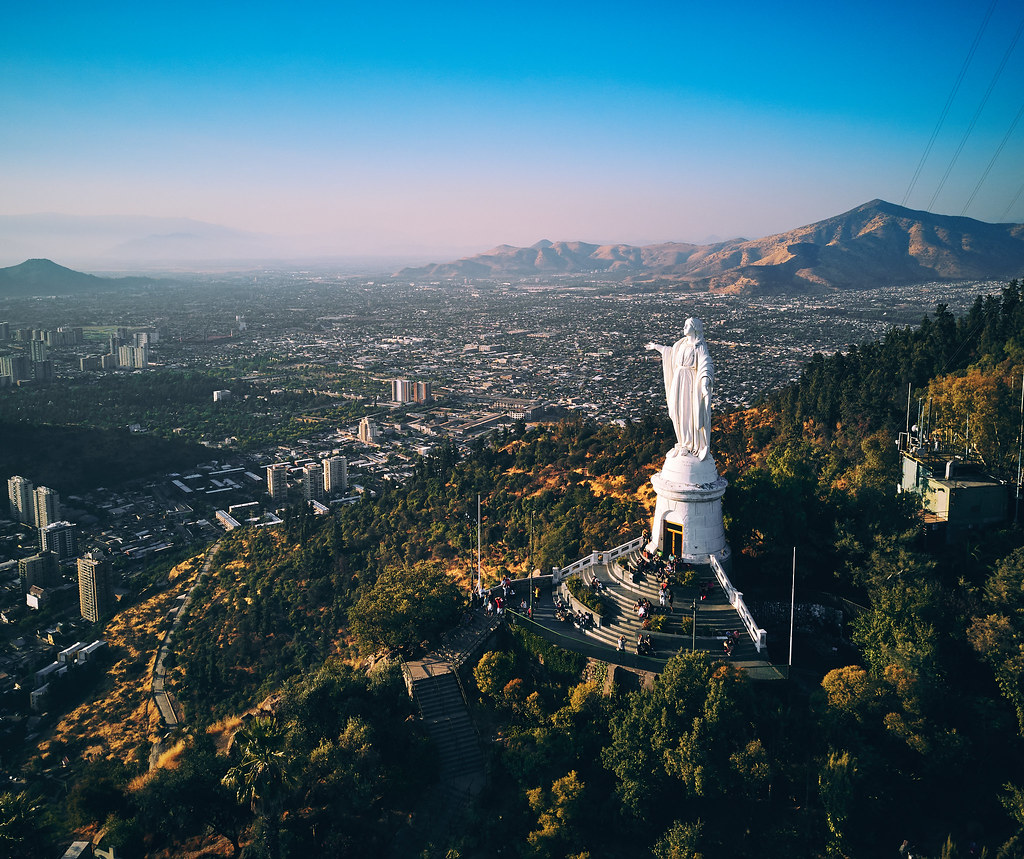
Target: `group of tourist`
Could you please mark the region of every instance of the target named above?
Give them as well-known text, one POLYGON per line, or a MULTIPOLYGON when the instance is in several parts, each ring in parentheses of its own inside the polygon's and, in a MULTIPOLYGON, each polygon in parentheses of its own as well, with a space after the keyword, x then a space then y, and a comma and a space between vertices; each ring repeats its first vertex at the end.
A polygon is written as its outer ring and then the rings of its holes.
POLYGON ((723 651, 726 656, 731 656, 734 648, 741 636, 740 630, 734 630, 727 633, 723 641, 723 651))
POLYGON ((645 634, 638 632, 637 637, 637 642, 636 646, 637 650, 637 655, 644 656, 655 656, 656 654, 649 634, 645 634))
POLYGON ((571 623, 578 629, 584 632, 595 627, 595 620, 593 614, 582 610, 573 610, 572 606, 563 602, 560 596, 556 594, 554 597, 555 605, 555 615, 558 620, 565 623, 571 623))
POLYGON ((671 611, 672 613, 674 596, 672 589, 671 589, 667 580, 664 580, 659 587, 659 602, 662 607, 668 607, 670 613, 671 611))
POLYGON ((660 551, 654 555, 645 549, 640 552, 640 556, 627 567, 635 582, 642 577, 648 578, 663 584, 682 581, 683 573, 690 568, 681 558, 671 554, 665 558, 660 551))
POLYGON ((651 604, 649 600, 644 597, 640 597, 634 605, 634 610, 637 614, 638 620, 643 621, 650 617, 651 611, 651 604))
MULTIPOLYGON (((655 652, 650 635, 639 632, 637 633, 636 649, 637 655, 655 656, 655 652)), ((625 637, 620 634, 617 644, 617 652, 625 652, 625 637)))

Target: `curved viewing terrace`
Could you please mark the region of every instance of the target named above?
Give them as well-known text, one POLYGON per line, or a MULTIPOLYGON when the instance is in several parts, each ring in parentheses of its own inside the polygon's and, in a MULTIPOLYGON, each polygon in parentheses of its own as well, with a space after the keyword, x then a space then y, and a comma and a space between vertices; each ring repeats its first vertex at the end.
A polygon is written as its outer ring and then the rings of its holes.
MULTIPOLYGON (((610 551, 595 552, 549 575, 514 580, 503 611, 510 623, 526 628, 553 644, 605 662, 659 674, 670 657, 683 650, 703 650, 746 671, 755 679, 784 679, 787 667, 776 667, 768 660, 766 632, 759 628, 716 557, 707 565, 691 566, 679 576, 669 576, 668 587, 674 598, 662 608, 658 575, 649 567, 645 571, 641 553, 644 538, 637 538, 610 551), (601 598, 603 612, 596 611, 572 595, 569 582, 576 579, 586 591, 601 598), (651 605, 646 626, 638 615, 636 605, 645 600, 651 605), (593 624, 574 624, 571 613, 593 615, 593 624), (638 651, 638 635, 649 636, 652 652, 638 651), (731 640, 733 644, 727 653, 725 644, 731 640), (559 602, 569 610, 558 611, 559 602)), ((502 596, 501 585, 484 590, 488 596, 502 596)))

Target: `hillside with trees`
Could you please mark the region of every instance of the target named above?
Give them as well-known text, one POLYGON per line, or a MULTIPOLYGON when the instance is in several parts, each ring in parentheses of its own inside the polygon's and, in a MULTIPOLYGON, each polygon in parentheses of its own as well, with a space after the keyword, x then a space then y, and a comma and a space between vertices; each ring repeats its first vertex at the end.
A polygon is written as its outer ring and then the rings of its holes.
MULTIPOLYGON (((717 418, 712 449, 730 486, 723 500, 736 578, 743 590, 788 593, 792 547, 798 546, 797 592, 823 591, 851 605, 841 640, 803 640, 789 682, 761 683, 705 654, 680 653, 647 688, 516 629, 505 632, 464 679, 488 753, 488 785, 451 830, 436 832, 418 812, 437 770, 397 670, 382 657, 415 655, 463 615, 476 562, 476 494, 484 496, 485 576, 547 569, 637 535, 650 522, 646 482, 672 441, 666 422, 654 417, 618 428, 575 422, 501 432, 464 457, 450 447, 419 463, 410 481, 323 518, 295 509, 279 531, 239 530, 228 536, 181 632, 171 682, 184 703, 190 726, 175 754, 153 769, 103 753, 79 770, 62 826, 107 827, 125 855, 177 856, 187 848, 227 856, 368 855, 559 857, 839 856, 1012 857, 1024 855, 1024 649, 1024 541, 1019 527, 996 529, 938 551, 926 551, 914 498, 896 493, 896 435, 905 428, 907 400, 931 399, 932 427, 958 445, 971 443, 992 474, 1014 476, 1024 351, 1024 297, 1016 281, 957 320, 942 306, 921 324, 831 356, 814 355, 797 381, 753 409, 717 418)), ((783 640, 772 644, 775 661, 785 661, 783 640)))

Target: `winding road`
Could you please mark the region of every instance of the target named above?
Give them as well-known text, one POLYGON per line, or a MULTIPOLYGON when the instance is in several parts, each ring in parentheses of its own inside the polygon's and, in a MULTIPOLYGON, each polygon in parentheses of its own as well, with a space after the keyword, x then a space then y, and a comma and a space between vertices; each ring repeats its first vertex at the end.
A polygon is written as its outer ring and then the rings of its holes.
POLYGON ((218 540, 207 548, 204 564, 190 587, 161 643, 153 671, 151 691, 153 699, 167 728, 177 728, 180 724, 170 695, 165 689, 166 670, 164 663, 170 649, 175 631, 185 615, 190 604, 194 590, 206 578, 222 539, 218 540))

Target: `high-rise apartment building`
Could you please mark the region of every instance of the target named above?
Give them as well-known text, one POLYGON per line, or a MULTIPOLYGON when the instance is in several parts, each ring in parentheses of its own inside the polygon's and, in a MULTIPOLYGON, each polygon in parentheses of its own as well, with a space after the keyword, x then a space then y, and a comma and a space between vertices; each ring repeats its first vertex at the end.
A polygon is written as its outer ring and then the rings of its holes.
POLYGON ((23 354, 13 354, 11 355, 0 356, 0 376, 7 376, 15 383, 19 381, 28 380, 31 376, 29 357, 23 354))
POLYGON ((8 322, 0 322, 0 340, 6 341, 10 339, 10 326, 8 322))
POLYGON ((415 402, 424 404, 432 402, 432 390, 431 383, 426 381, 417 381, 415 384, 413 398, 415 402))
POLYGON ((48 551, 43 551, 35 555, 19 560, 19 574, 22 593, 27 594, 32 586, 37 586, 45 588, 57 585, 60 580, 58 560, 56 553, 48 551))
POLYGON ((33 362, 48 360, 48 348, 45 340, 32 340, 30 346, 30 357, 33 362))
POLYGON ((58 493, 47 487, 41 486, 34 489, 33 496, 34 524, 38 529, 43 529, 60 519, 60 499, 58 493))
POLYGON ((123 368, 136 369, 144 369, 148 367, 149 363, 149 349, 148 345, 139 346, 125 345, 120 345, 117 351, 119 366, 123 368))
POLYGON ((77 553, 77 536, 74 523, 66 521, 57 521, 39 530, 40 542, 40 548, 44 551, 52 552, 61 560, 74 557, 77 553))
POLYGON ((97 555, 91 553, 77 560, 81 617, 94 623, 111 613, 113 602, 111 571, 108 562, 97 555))
POLYGON ((376 425, 365 416, 360 422, 359 426, 358 437, 360 441, 366 444, 378 444, 379 431, 376 425))
POLYGON ((58 327, 57 332, 48 332, 48 334, 56 334, 52 339, 49 335, 47 341, 48 345, 55 346, 68 346, 79 345, 84 342, 83 327, 65 327, 58 327))
POLYGON ((303 466, 303 495, 306 501, 318 501, 323 502, 325 498, 324 467, 319 463, 311 463, 303 466))
POLYGON ((347 458, 340 456, 333 456, 323 460, 324 480, 324 490, 327 495, 344 495, 347 491, 348 476, 347 471, 347 458))
POLYGON ((396 379, 391 381, 391 398, 393 402, 400 403, 404 403, 412 401, 413 397, 413 385, 408 379, 396 379))
POLYGON ((55 381, 56 376, 54 363, 51 359, 50 360, 34 361, 32 365, 33 375, 34 380, 42 383, 55 381))
POLYGON ((287 463, 277 463, 267 467, 267 490, 273 500, 277 501, 285 499, 287 494, 287 477, 288 467, 287 463))
POLYGON ((28 525, 35 525, 33 497, 34 487, 30 481, 23 477, 15 475, 8 479, 8 490, 11 514, 18 521, 28 525))

